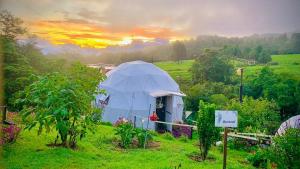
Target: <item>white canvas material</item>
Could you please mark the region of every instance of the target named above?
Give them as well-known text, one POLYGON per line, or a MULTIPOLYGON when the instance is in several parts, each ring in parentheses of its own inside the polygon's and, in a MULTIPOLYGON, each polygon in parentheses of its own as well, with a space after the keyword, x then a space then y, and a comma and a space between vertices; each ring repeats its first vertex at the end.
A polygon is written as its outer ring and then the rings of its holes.
POLYGON ((276 133, 276 135, 284 135, 284 133, 285 133, 287 129, 292 128, 299 128, 300 130, 300 115, 295 115, 297 116, 294 116, 290 118, 281 124, 279 128, 276 133))
MULTIPOLYGON (((119 66, 107 73, 107 79, 99 84, 99 88, 104 89, 107 95, 100 94, 96 98, 97 105, 101 100, 109 98, 108 104, 104 106, 103 116, 102 114, 103 121, 106 121, 114 123, 121 117, 125 118, 132 121, 135 119, 137 127, 146 127, 147 122, 147 118, 149 115, 149 109, 151 114, 156 110, 156 96, 152 93, 160 93, 159 97, 165 93, 167 97, 167 106, 166 110, 170 112, 166 120, 170 122, 175 121, 182 121, 183 103, 182 97, 184 94, 180 92, 179 86, 168 74, 168 73, 162 70, 153 64, 141 61, 134 61, 121 64, 119 66)), ((150 122, 149 125, 149 129, 155 129, 154 123, 150 122)))

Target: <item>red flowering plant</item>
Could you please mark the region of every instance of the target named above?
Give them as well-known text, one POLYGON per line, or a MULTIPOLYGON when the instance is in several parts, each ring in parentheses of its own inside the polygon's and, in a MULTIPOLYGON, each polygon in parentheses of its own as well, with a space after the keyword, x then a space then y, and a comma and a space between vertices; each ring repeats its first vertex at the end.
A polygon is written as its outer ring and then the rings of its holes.
POLYGON ((21 128, 16 125, 12 124, 11 125, 3 126, 2 127, 2 138, 0 142, 0 144, 11 143, 11 142, 15 142, 21 130, 21 128))
POLYGON ((119 127, 117 126, 130 122, 128 120, 123 117, 119 117, 117 121, 115 122, 114 126, 119 127))
POLYGON ((0 140, 0 145, 7 143, 15 142, 21 130, 21 128, 15 125, 20 123, 21 119, 16 112, 7 112, 6 116, 6 120, 8 123, 8 125, 4 125, 4 124, 1 126, 2 136, 0 140))

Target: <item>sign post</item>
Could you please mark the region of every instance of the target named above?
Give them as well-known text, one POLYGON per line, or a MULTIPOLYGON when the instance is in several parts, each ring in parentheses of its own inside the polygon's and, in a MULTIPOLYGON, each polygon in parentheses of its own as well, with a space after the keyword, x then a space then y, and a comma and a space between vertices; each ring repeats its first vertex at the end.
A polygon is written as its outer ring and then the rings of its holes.
POLYGON ((237 127, 237 111, 232 111, 220 110, 216 110, 215 113, 215 126, 218 127, 224 127, 224 132, 223 149, 223 169, 226 169, 227 151, 227 143, 228 127, 232 127, 233 128, 237 127))
POLYGON ((226 169, 226 165, 227 155, 227 136, 228 130, 225 126, 224 131, 224 137, 223 144, 224 142, 223 147, 223 169, 226 169))

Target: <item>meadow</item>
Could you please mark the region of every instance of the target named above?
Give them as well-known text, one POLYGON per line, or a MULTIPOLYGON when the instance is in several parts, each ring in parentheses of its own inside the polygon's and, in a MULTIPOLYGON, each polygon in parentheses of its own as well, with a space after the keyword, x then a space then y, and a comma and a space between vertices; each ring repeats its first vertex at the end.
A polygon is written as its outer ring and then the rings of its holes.
MULTIPOLYGON (((195 142, 197 142, 196 138, 192 140, 184 141, 180 139, 171 139, 162 135, 154 136, 154 140, 159 144, 159 147, 148 149, 141 149, 135 148, 125 150, 117 147, 116 145, 112 143, 115 138, 113 127, 110 126, 98 125, 95 130, 95 134, 91 133, 87 133, 87 137, 78 142, 78 148, 74 150, 61 147, 48 147, 46 144, 53 142, 55 138, 55 133, 51 133, 47 135, 44 133, 37 137, 37 130, 27 131, 22 131, 17 141, 12 144, 8 144, 3 147, 3 157, 0 161, 0 166, 7 169, 27 169, 25 168, 37 169, 44 168, 42 169, 61 168, 66 169, 89 168, 93 169, 97 168, 106 169, 139 169, 143 168, 148 169, 173 169, 181 163, 181 169, 203 169, 222 168, 222 152, 214 146, 209 153, 209 157, 215 158, 212 160, 208 160, 204 162, 197 162, 189 158, 188 155, 194 152, 200 152, 195 142)), ((252 169, 253 167, 248 163, 246 159, 249 154, 243 151, 231 150, 229 148, 227 167, 233 169, 252 169)))
MULTIPOLYGON (((300 54, 288 54, 284 55, 272 55, 272 62, 267 65, 276 73, 283 76, 291 78, 300 80, 300 54)), ((166 71, 173 77, 176 81, 181 80, 184 82, 190 82, 192 78, 191 72, 190 69, 192 67, 194 60, 185 60, 184 62, 178 63, 174 61, 158 62, 156 64, 157 66, 166 71)), ((234 62, 235 67, 242 67, 244 68, 244 72, 246 77, 250 76, 259 72, 265 65, 260 64, 251 66, 241 63, 234 62)))

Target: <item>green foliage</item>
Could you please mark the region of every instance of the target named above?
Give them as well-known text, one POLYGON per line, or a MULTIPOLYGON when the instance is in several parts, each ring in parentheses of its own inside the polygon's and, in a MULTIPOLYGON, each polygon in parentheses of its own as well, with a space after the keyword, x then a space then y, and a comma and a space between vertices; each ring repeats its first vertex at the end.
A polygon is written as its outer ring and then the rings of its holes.
POLYGON ((262 168, 264 169, 268 168, 269 163, 270 163, 268 159, 268 157, 269 155, 267 151, 263 149, 260 149, 253 154, 248 156, 247 159, 252 165, 258 168, 262 168))
POLYGON ((256 100, 250 97, 244 97, 242 105, 238 100, 234 99, 230 101, 226 108, 228 110, 237 110, 238 112, 238 130, 242 132, 263 132, 268 134, 275 133, 278 128, 280 124, 280 120, 279 113, 277 110, 277 105, 273 102, 266 99, 261 98, 257 99, 256 100))
POLYGON ((146 130, 139 128, 135 128, 135 134, 137 138, 138 142, 138 147, 144 147, 145 143, 147 145, 149 141, 151 141, 153 138, 151 134, 148 130, 146 130))
POLYGON ((170 133, 168 132, 167 132, 163 134, 163 138, 169 140, 175 140, 174 136, 170 133))
POLYGON ((57 140, 59 135, 64 146, 76 147, 77 139, 84 137, 88 129, 92 129, 91 114, 98 110, 91 106, 91 102, 95 99, 95 95, 99 93, 97 85, 103 77, 97 72, 98 71, 79 64, 74 64, 67 75, 55 73, 44 76, 39 76, 36 81, 24 89, 16 103, 22 107, 21 113, 26 124, 26 128, 29 130, 38 125, 38 132, 40 135, 44 128, 48 133, 53 127, 58 132, 57 140), (32 120, 28 120, 32 114, 34 116, 32 120))
POLYGON ((210 99, 210 102, 215 104, 219 106, 221 108, 226 105, 229 100, 228 99, 224 94, 213 94, 212 96, 211 94, 209 101, 210 99))
POLYGON ((187 141, 188 143, 189 139, 186 135, 183 135, 179 137, 179 140, 186 143, 187 141))
POLYGON ((121 146, 124 148, 129 148, 130 144, 132 144, 133 139, 135 135, 135 130, 132 124, 133 123, 127 122, 123 122, 125 123, 122 123, 118 125, 117 126, 115 130, 116 132, 115 134, 119 136, 120 136, 121 142, 121 146))
POLYGON ((270 100, 274 100, 280 108, 281 118, 283 120, 291 116, 296 115, 300 111, 299 108, 300 83, 298 81, 286 78, 282 78, 274 73, 269 67, 264 67, 257 76, 254 76, 251 80, 246 81, 245 88, 245 94, 251 96, 255 98, 264 97, 270 100))
POLYGON ((195 112, 198 111, 199 105, 199 101, 202 100, 206 102, 215 102, 213 101, 220 103, 226 102, 226 98, 230 99, 238 97, 237 96, 237 86, 229 85, 225 85, 224 83, 218 82, 211 82, 207 81, 203 83, 199 83, 189 88, 190 89, 186 92, 187 96, 186 98, 185 96, 185 105, 188 110, 191 110, 195 112))
POLYGON ((300 164, 300 159, 299 161, 300 153, 300 129, 288 129, 284 135, 282 136, 277 136, 273 139, 273 143, 268 152, 270 157, 271 161, 277 164, 278 165, 278 169, 295 169, 299 168, 300 164))
POLYGON ((201 100, 199 104, 199 108, 197 122, 197 130, 199 137, 199 145, 200 153, 202 160, 205 160, 207 156, 208 152, 210 148, 213 144, 219 137, 220 133, 219 134, 219 129, 214 126, 215 116, 215 112, 216 106, 213 104, 206 103, 201 100))
POLYGON ((192 73, 192 78, 194 83, 203 82, 207 80, 210 81, 219 82, 230 83, 231 81, 231 75, 232 77, 234 71, 233 69, 233 65, 230 64, 229 59, 223 56, 220 51, 212 50, 208 50, 207 48, 204 53, 197 58, 191 69, 192 73))

